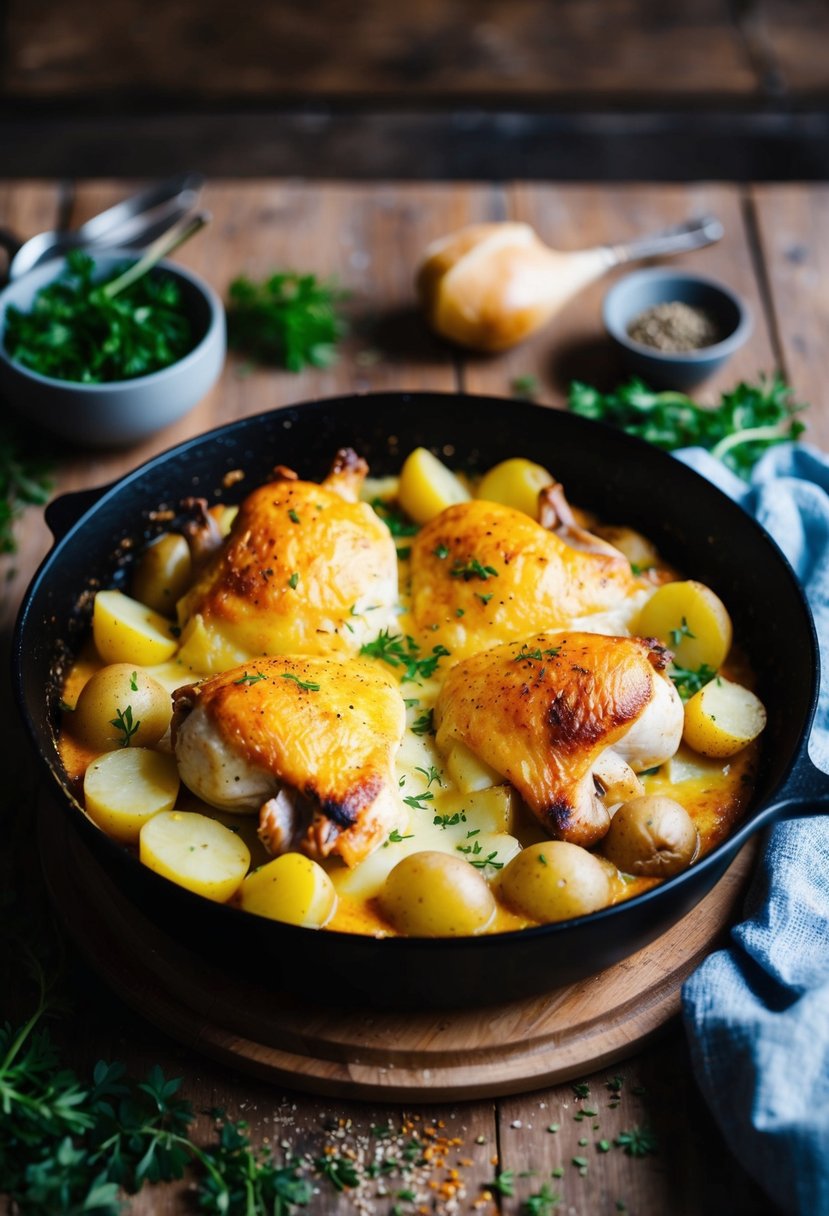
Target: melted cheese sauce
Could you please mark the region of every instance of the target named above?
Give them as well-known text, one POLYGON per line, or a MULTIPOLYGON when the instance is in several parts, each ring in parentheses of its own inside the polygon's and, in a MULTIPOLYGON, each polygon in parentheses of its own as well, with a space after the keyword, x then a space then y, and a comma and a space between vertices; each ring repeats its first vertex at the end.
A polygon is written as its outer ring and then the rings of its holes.
MULTIPOLYGON (((336 910, 326 929, 377 936, 395 935, 395 931, 379 911, 377 895, 387 875, 404 856, 427 849, 465 856, 491 883, 496 896, 500 870, 520 848, 547 839, 540 825, 509 785, 498 785, 469 794, 454 787, 432 736, 425 726, 440 689, 438 678, 401 683, 401 693, 407 703, 407 730, 395 765, 399 791, 409 813, 406 831, 387 841, 352 870, 337 861, 323 862, 339 896, 336 910)), ((668 795, 685 807, 699 832, 701 857, 728 836, 742 815, 751 794, 758 755, 756 742, 728 760, 709 760, 682 745, 676 755, 655 772, 640 775, 646 793, 668 795)), ((623 636, 656 586, 678 575, 661 564, 647 573, 621 607, 571 622, 570 628, 623 636)), ((257 835, 258 816, 224 813, 202 802, 182 785, 176 807, 208 815, 238 832, 250 850, 252 870, 270 860, 257 835)), ((97 754, 81 745, 65 729, 59 737, 59 756, 80 799, 84 773, 97 754)), ((68 673, 63 690, 64 704, 71 710, 88 678, 103 665, 90 640, 68 673)), ((603 862, 609 873, 612 903, 620 902, 659 884, 659 879, 624 876, 609 862, 603 862)), ((401 540, 399 568, 400 610, 397 632, 412 634, 408 541, 401 540)), ((194 680, 192 667, 176 660, 144 669, 170 691, 194 680)), ((516 914, 500 903, 488 933, 519 929, 537 923, 516 914)), ((721 674, 751 688, 751 671, 735 649, 721 674)), ((170 751, 169 735, 159 743, 158 749, 170 751)))

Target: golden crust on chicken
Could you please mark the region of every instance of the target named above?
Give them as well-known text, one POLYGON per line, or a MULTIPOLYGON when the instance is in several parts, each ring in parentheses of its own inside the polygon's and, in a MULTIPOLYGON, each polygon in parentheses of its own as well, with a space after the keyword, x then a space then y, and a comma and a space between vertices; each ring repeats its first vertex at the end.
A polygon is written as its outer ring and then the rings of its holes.
POLYGON ((626 784, 625 798, 637 792, 634 768, 641 770, 671 757, 680 743, 683 717, 681 701, 663 671, 667 661, 664 649, 646 640, 585 633, 548 633, 499 646, 465 659, 450 670, 436 703, 437 746, 445 754, 457 740, 514 786, 550 836, 588 847, 601 838, 609 828, 611 788, 626 784))
POLYGON ((317 858, 336 855, 352 866, 370 853, 391 831, 406 824, 393 767, 405 728, 405 707, 394 678, 375 665, 343 658, 286 656, 261 660, 178 690, 174 695, 173 738, 181 778, 197 796, 220 809, 260 813, 260 836, 273 853, 299 849, 317 858))

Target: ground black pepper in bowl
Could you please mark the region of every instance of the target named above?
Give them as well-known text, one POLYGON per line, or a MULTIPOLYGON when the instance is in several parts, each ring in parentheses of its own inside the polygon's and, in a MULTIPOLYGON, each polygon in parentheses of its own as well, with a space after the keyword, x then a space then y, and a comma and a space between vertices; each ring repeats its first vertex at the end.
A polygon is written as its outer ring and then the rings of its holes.
POLYGON ((702 349, 716 344, 720 339, 720 332, 714 320, 707 311, 677 300, 656 304, 637 315, 627 328, 628 336, 634 341, 661 351, 679 353, 702 349))

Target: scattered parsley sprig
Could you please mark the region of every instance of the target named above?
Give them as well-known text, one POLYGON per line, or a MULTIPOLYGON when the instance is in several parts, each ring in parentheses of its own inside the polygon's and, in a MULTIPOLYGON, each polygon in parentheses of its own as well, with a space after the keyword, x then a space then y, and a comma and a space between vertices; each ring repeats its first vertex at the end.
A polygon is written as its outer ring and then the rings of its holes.
POLYGON ((575 380, 570 386, 569 409, 582 417, 605 421, 666 450, 673 450, 686 446, 702 446, 740 476, 747 478, 756 462, 770 446, 798 439, 806 427, 795 415, 807 407, 792 401, 793 391, 778 374, 771 377, 760 376, 757 384, 742 382, 731 392, 723 393, 718 404, 712 408, 699 407, 688 395, 674 391, 653 392, 640 379, 634 379, 606 395, 590 385, 575 380))
POLYGON ((377 638, 361 647, 359 654, 378 659, 395 668, 404 668, 401 683, 417 681, 430 678, 434 673, 441 659, 449 655, 449 651, 440 644, 432 648, 431 655, 421 657, 420 648, 411 636, 391 633, 390 629, 382 630, 377 638))
POLYGON ((338 306, 345 294, 330 283, 319 280, 315 275, 279 271, 258 284, 245 276, 238 277, 230 284, 227 315, 229 340, 232 347, 266 366, 280 366, 292 372, 300 372, 305 366, 328 367, 335 361, 337 342, 344 333, 344 325, 338 313, 338 306))

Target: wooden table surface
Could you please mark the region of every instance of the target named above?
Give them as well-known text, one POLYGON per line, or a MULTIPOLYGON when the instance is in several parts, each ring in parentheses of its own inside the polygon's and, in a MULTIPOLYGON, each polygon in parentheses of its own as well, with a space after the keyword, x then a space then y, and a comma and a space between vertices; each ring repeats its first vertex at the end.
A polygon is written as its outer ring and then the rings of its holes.
MULTIPOLYGON (((293 267, 336 278, 348 291, 351 329, 336 367, 294 375, 273 371, 248 372, 230 357, 220 383, 187 418, 138 447, 124 452, 60 451, 56 484, 59 491, 109 482, 157 452, 217 424, 301 400, 378 389, 461 390, 508 396, 516 376, 536 376, 542 402, 561 407, 571 377, 610 386, 622 375, 603 341, 599 304, 610 279, 584 292, 548 330, 514 352, 489 360, 470 359, 441 345, 425 331, 413 307, 412 273, 427 241, 473 220, 515 218, 531 222, 550 244, 565 250, 625 238, 705 210, 718 214, 726 228, 724 241, 685 260, 724 280, 747 297, 754 316, 753 337, 700 396, 708 399, 742 379, 780 368, 811 408, 807 416, 811 441, 829 448, 829 355, 824 337, 829 330, 829 189, 821 186, 669 186, 372 184, 211 181, 205 194, 214 222, 181 252, 181 260, 223 292, 233 276, 293 267)), ((319 1154, 339 1122, 342 1147, 355 1147, 372 1125, 414 1114, 425 1126, 439 1120, 443 1135, 459 1140, 451 1152, 469 1163, 460 1172, 465 1192, 456 1210, 470 1212, 496 1168, 534 1172, 516 1181, 516 1196, 487 1199, 475 1211, 513 1213, 546 1180, 564 1197, 558 1210, 583 1216, 605 1213, 756 1216, 774 1211, 736 1163, 695 1089, 681 1027, 669 1025, 660 1039, 617 1067, 585 1077, 600 1131, 572 1118, 580 1106, 570 1084, 496 1100, 408 1111, 301 1096, 240 1077, 175 1045, 127 1010, 78 964, 74 984, 75 1009, 66 1050, 81 1071, 100 1057, 121 1058, 140 1072, 157 1060, 168 1073, 184 1076, 184 1090, 198 1110, 218 1105, 249 1121, 255 1138, 319 1154), (593 1143, 635 1125, 652 1127, 659 1140, 659 1154, 636 1160, 616 1148, 601 1154, 593 1143), (624 1076, 621 1102, 611 1107, 608 1073, 624 1076), (584 1154, 590 1163, 582 1175, 571 1159, 584 1154), (561 1164, 565 1174, 551 1181, 550 1172, 561 1164)), ((0 220, 23 235, 80 221, 128 192, 133 182, 0 184, 0 220)), ((25 585, 50 542, 39 512, 31 508, 18 528, 19 552, 4 561, 2 617, 6 640, 25 585)), ((185 1184, 148 1190, 131 1203, 137 1214, 187 1211, 185 1184)), ((354 1196, 336 1193, 324 1180, 309 1209, 313 1214, 354 1211, 354 1196)), ((432 1211, 455 1211, 436 1192, 432 1211)), ((394 1200, 380 1197, 374 1210, 387 1213, 394 1200)))

